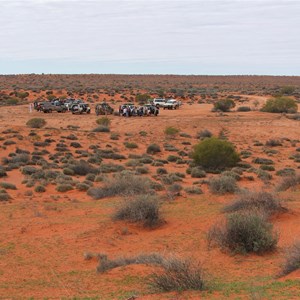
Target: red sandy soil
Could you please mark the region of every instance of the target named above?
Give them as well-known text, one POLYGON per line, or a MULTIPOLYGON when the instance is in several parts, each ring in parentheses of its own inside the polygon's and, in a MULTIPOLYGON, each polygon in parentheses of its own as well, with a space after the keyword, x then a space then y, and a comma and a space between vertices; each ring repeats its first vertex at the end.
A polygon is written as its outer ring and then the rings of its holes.
MULTIPOLYGON (((126 299, 135 294, 140 299, 225 299, 229 298, 250 299, 300 299, 300 272, 296 271, 285 278, 275 279, 284 260, 285 250, 299 238, 300 214, 299 186, 279 195, 284 199, 288 212, 272 218, 272 223, 280 235, 278 247, 274 253, 262 255, 233 255, 216 248, 208 249, 206 234, 211 225, 222 218, 221 207, 233 199, 235 195, 217 196, 210 193, 206 184, 197 184, 205 193, 201 195, 189 195, 184 192, 173 200, 165 199, 162 209, 166 224, 154 230, 147 230, 132 224, 112 221, 111 216, 117 204, 122 200, 118 197, 94 200, 84 192, 74 191, 59 194, 53 185, 48 185, 45 193, 35 193, 32 188, 26 188, 22 182, 25 177, 16 169, 0 180, 17 185, 17 190, 7 190, 13 199, 8 203, 0 202, 0 295, 0 299, 41 298, 67 298, 126 299), (162 293, 158 294, 150 290, 146 283, 147 278, 156 268, 142 265, 117 268, 102 274, 96 273, 97 259, 84 260, 85 252, 107 254, 109 258, 155 252, 193 258, 202 264, 210 286, 208 290, 203 292, 162 293), (34 192, 31 196, 26 196, 29 190, 34 192)), ((181 145, 183 141, 189 141, 193 145, 197 143, 196 133, 207 128, 216 136, 222 129, 229 140, 237 146, 238 150, 249 150, 254 154, 245 160, 251 164, 254 157, 264 157, 274 159, 276 170, 288 167, 296 169, 300 166, 289 158, 299 146, 299 121, 293 121, 280 114, 271 114, 254 111, 241 113, 233 112, 222 114, 211 112, 212 104, 184 104, 178 111, 161 110, 159 117, 125 118, 111 115, 111 132, 120 133, 120 139, 116 141, 110 140, 110 133, 90 133, 97 125, 94 110, 91 115, 53 114, 29 113, 27 105, 12 107, 2 107, 0 113, 1 132, 12 128, 24 137, 20 140, 12 134, 0 134, 0 136, 17 142, 0 151, 0 158, 6 157, 17 148, 33 151, 33 141, 40 138, 28 136, 31 130, 25 124, 32 117, 43 117, 47 122, 46 128, 34 130, 43 141, 46 132, 58 143, 62 136, 74 133, 85 151, 91 144, 98 145, 103 149, 110 145, 126 156, 130 153, 143 154, 150 143, 158 143, 163 150, 163 144, 167 142, 182 150, 190 151, 192 146, 181 145), (283 146, 275 147, 280 152, 270 158, 264 152, 265 146, 254 146, 255 140, 264 143, 270 139, 283 139, 283 146), (192 138, 177 137, 169 138, 163 133, 167 126, 177 127, 181 132, 190 134, 192 138), (138 143, 138 149, 128 150, 122 143, 127 140, 138 143), (68 125, 81 126, 77 131, 67 129, 68 125), (140 136, 139 131, 147 131, 147 137, 140 136)), ((266 184, 252 173, 255 181, 249 181, 244 177, 238 183, 239 187, 248 189, 273 191, 282 179, 273 172, 273 179, 266 184)), ((187 166, 171 163, 164 166, 168 171, 185 173, 187 166)), ((180 184, 184 187, 190 187, 196 180, 187 175, 180 184)), ((163 151, 153 156, 157 158, 165 158, 174 152, 163 151)), ((265 101, 264 97, 249 96, 251 106, 253 100, 265 101)), ((156 168, 149 166, 149 176, 154 175, 156 168)), ((46 148, 52 152, 54 145, 46 148)), ((126 161, 113 163, 125 164, 126 161)))

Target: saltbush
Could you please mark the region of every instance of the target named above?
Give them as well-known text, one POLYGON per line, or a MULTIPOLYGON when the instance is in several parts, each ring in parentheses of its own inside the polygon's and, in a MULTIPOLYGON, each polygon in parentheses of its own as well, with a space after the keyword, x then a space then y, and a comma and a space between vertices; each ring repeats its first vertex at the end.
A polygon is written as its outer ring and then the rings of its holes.
POLYGON ((46 125, 46 121, 42 118, 33 118, 29 120, 26 124, 28 127, 33 128, 41 128, 46 125))
POLYGON ((215 225, 209 230, 208 237, 209 242, 215 241, 219 246, 227 248, 236 253, 249 253, 251 252, 260 254, 266 252, 274 250, 278 241, 278 235, 274 233, 272 224, 268 222, 264 216, 255 212, 247 212, 243 213, 236 213, 226 216, 226 220, 224 224, 215 225))

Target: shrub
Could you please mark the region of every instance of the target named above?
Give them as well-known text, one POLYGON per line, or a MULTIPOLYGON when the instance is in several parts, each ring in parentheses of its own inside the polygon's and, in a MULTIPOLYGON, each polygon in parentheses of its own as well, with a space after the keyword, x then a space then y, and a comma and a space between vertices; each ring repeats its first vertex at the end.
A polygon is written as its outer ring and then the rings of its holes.
POLYGON ((194 290, 204 290, 205 286, 203 276, 203 272, 200 266, 190 259, 180 259, 175 257, 173 258, 165 259, 162 265, 163 271, 159 273, 155 273, 150 276, 149 285, 155 290, 163 292, 177 291, 194 290))
POLYGON ((271 215, 277 212, 282 212, 284 209, 282 205, 281 206, 281 201, 272 194, 264 191, 258 192, 250 192, 248 191, 243 193, 235 200, 231 203, 225 206, 223 210, 226 212, 234 212, 246 210, 256 210, 261 212, 267 215, 271 215))
POLYGON ((257 164, 270 165, 274 164, 274 161, 270 159, 264 158, 255 158, 252 162, 257 164))
POLYGON ((80 191, 87 191, 90 187, 91 186, 85 183, 77 183, 76 185, 76 189, 80 191))
POLYGON ((97 169, 85 161, 83 160, 82 160, 78 162, 77 161, 74 165, 70 165, 69 167, 72 171, 73 169, 74 174, 82 176, 84 176, 90 173, 97 173, 97 169))
POLYGON ((296 113, 298 109, 298 108, 297 104, 295 100, 291 98, 283 96, 278 96, 280 97, 276 97, 268 99, 265 104, 262 108, 261 110, 264 112, 277 113, 296 113))
POLYGON ((73 190, 73 186, 70 184, 61 184, 57 186, 56 189, 58 192, 66 192, 72 190, 73 190))
POLYGON ((110 197, 118 195, 133 195, 148 194, 151 189, 151 181, 147 178, 126 173, 124 174, 119 174, 111 179, 107 179, 103 188, 90 188, 88 191, 88 195, 92 196, 95 199, 101 199, 106 197, 110 197))
POLYGON ((220 100, 214 103, 214 110, 217 111, 227 112, 231 109, 235 107, 235 104, 233 100, 231 99, 226 99, 224 100, 220 100))
MULTIPOLYGON (((157 253, 153 253, 149 254, 142 254, 132 257, 121 257, 114 260, 109 259, 106 254, 98 254, 99 264, 97 267, 97 272, 102 273, 112 269, 134 264, 143 264, 161 267, 162 269, 159 273, 155 273, 150 276, 148 282, 151 288, 158 291, 163 291, 167 292, 172 291, 195 290, 201 290, 205 289, 202 268, 196 263, 190 259, 185 259, 173 257, 164 257, 157 253)), ((87 257, 91 257, 91 253, 87 257)))
POLYGON ((41 128, 46 125, 46 121, 42 118, 33 118, 28 121, 27 121, 26 125, 31 128, 41 128))
POLYGON ((129 149, 133 149, 138 148, 138 145, 136 143, 132 142, 124 142, 125 147, 129 149))
POLYGON ((193 167, 191 170, 191 177, 194 178, 202 178, 206 177, 206 172, 202 169, 198 167, 193 167))
POLYGON ((163 265, 164 259, 160 254, 156 253, 153 253, 149 254, 144 254, 138 255, 134 257, 123 257, 112 260, 108 259, 107 255, 105 254, 100 254, 98 255, 99 259, 99 264, 97 267, 97 272, 102 273, 115 268, 134 264, 146 264, 159 265, 163 265))
POLYGON ((166 169, 164 168, 158 168, 156 171, 157 174, 159 175, 163 175, 168 173, 166 169))
POLYGON ((109 126, 111 122, 109 118, 104 116, 105 117, 98 118, 96 121, 97 124, 102 126, 109 127, 109 126))
POLYGON ((116 211, 113 217, 114 220, 125 220, 134 223, 141 223, 145 227, 153 228, 158 226, 162 224, 162 220, 160 210, 160 206, 157 197, 145 194, 138 197, 134 199, 126 199, 120 207, 116 211))
POLYGON ((240 112, 246 112, 251 111, 251 108, 248 106, 241 106, 237 108, 237 111, 240 112))
POLYGON ((300 269, 300 243, 298 240, 293 246, 289 248, 286 254, 285 261, 284 266, 283 264, 282 270, 280 274, 280 276, 284 276, 298 269, 300 269))
POLYGON ((260 169, 266 171, 275 171, 275 170, 274 166, 270 165, 260 165, 260 169))
POLYGON ((213 138, 207 138, 202 141, 194 147, 194 152, 193 150, 192 156, 196 164, 201 166, 205 169, 209 171, 216 170, 222 170, 228 167, 234 167, 239 160, 239 154, 235 150, 233 144, 227 141, 211 137, 213 138))
POLYGON ((164 132, 166 135, 170 136, 174 136, 179 133, 179 129, 178 129, 174 127, 169 126, 168 128, 167 126, 164 132))
POLYGON ((0 178, 8 176, 7 175, 7 174, 4 168, 0 166, 0 178))
POLYGON ((5 202, 10 200, 11 198, 9 194, 3 191, 0 191, 0 202, 3 202, 1 201, 5 202))
POLYGON ((278 191, 285 191, 290 188, 293 187, 294 187, 300 184, 300 175, 295 175, 295 174, 291 176, 287 176, 283 177, 281 183, 280 182, 277 188, 278 191))
POLYGON ((99 126, 93 129, 93 132, 110 132, 110 131, 109 127, 101 125, 102 126, 99 126))
POLYGON ((117 133, 111 133, 110 139, 113 140, 119 140, 120 135, 117 133))
POLYGON ((36 186, 34 190, 36 191, 34 192, 40 193, 44 193, 46 190, 44 186, 43 185, 40 185, 36 186))
POLYGON ((161 152, 160 146, 156 144, 150 144, 147 148, 147 153, 152 155, 157 153, 161 152))
POLYGON ((199 139, 201 139, 201 140, 205 138, 209 138, 212 137, 212 134, 209 130, 205 129, 203 130, 199 132, 198 132, 196 137, 199 139))
POLYGON ((71 147, 76 148, 81 148, 82 147, 80 143, 76 142, 71 142, 70 145, 71 147))
POLYGON ((276 175, 285 177, 286 176, 292 176, 296 175, 296 171, 292 168, 283 168, 285 169, 278 170, 276 173, 276 175))
POLYGON ((242 253, 242 254, 251 252, 258 253, 262 253, 274 250, 278 241, 278 235, 273 233, 273 228, 272 224, 266 221, 265 217, 254 212, 246 212, 244 213, 236 213, 226 216, 225 224, 216 225, 211 228, 208 234, 208 240, 210 244, 214 240, 219 246, 227 248, 236 253, 242 253))
POLYGON ((14 184, 6 182, 0 182, 0 187, 4 189, 6 189, 17 190, 16 186, 14 184))
POLYGON ((38 170, 38 169, 32 166, 25 166, 21 168, 21 173, 24 175, 31 175, 39 171, 38 170))
POLYGON ((209 188, 212 193, 217 194, 235 193, 238 189, 236 182, 236 181, 233 177, 229 176, 221 176, 217 178, 213 178, 209 180, 209 188))
POLYGON ((190 187, 187 187, 184 189, 186 193, 191 194, 203 194, 203 190, 202 192, 201 188, 194 186, 190 187))
POLYGON ((282 146, 282 145, 281 141, 273 139, 269 139, 271 140, 266 141, 266 146, 271 147, 282 146))

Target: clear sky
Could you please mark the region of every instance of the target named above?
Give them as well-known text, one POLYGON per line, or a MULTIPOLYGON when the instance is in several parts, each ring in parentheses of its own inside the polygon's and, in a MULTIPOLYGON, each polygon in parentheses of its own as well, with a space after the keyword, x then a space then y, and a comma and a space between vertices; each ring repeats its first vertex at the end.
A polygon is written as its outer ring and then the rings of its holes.
POLYGON ((187 74, 212 75, 251 74, 274 75, 300 75, 300 0, 183 0, 80 0, 0 0, 0 74, 39 73, 100 73, 139 74, 187 74))

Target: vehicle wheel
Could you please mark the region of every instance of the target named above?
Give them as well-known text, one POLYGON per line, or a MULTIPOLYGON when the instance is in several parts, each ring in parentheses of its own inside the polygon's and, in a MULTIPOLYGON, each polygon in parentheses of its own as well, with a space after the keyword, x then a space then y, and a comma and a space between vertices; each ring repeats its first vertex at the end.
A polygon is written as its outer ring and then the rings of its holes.
POLYGON ((50 113, 52 113, 52 110, 50 109, 47 111, 50 113))
POLYGON ((88 111, 87 114, 90 114, 90 111, 88 111))

